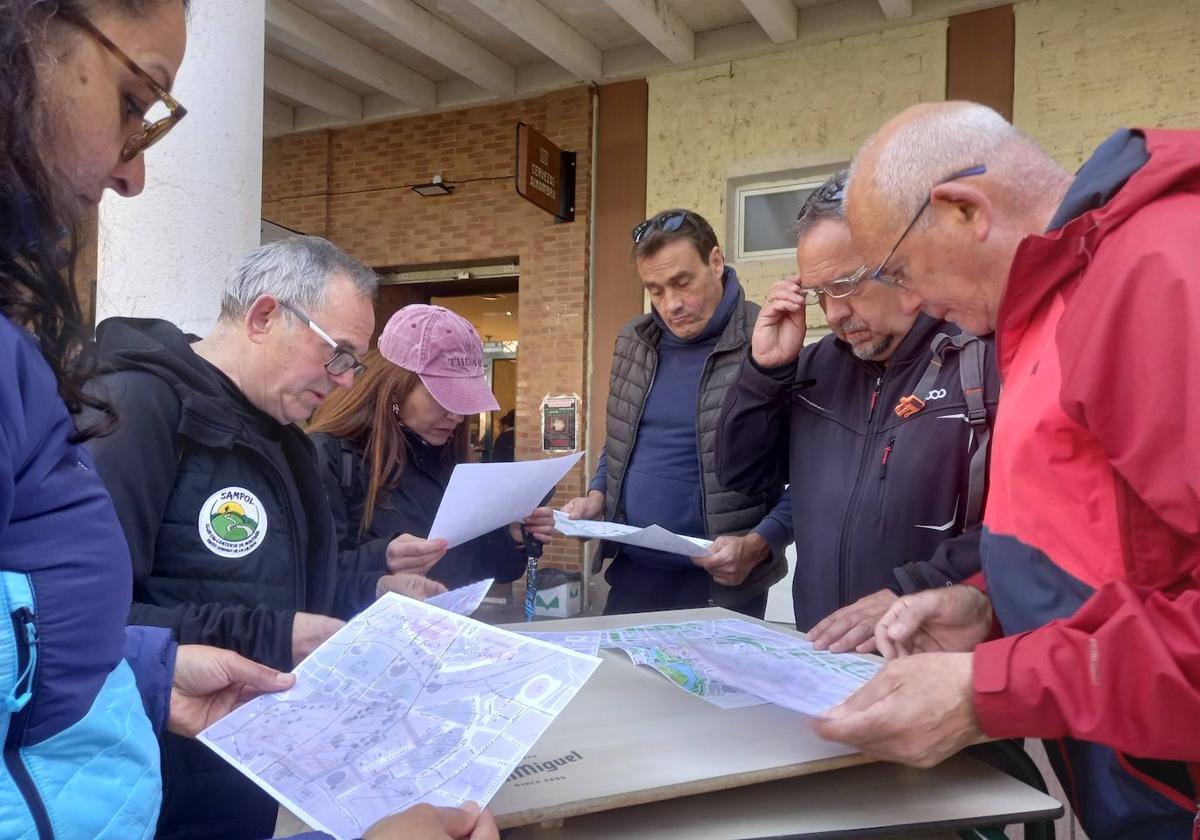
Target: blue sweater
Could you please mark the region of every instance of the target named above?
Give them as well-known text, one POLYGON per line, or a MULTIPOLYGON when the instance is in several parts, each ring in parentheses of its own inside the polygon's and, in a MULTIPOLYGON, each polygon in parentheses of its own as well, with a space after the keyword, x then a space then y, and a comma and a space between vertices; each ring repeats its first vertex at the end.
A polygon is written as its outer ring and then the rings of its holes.
MULTIPOLYGON (((701 502, 703 491, 697 433, 698 391, 705 364, 734 313, 738 298, 738 283, 733 267, 725 267, 723 298, 703 331, 692 339, 682 339, 673 334, 654 309, 651 314, 661 331, 657 370, 647 398, 625 480, 625 510, 628 524, 644 527, 655 524, 680 534, 713 538, 721 535, 708 533, 701 502)), ((775 509, 754 530, 766 539, 773 551, 780 551, 791 539, 790 501, 786 492, 775 509)), ((694 563, 686 557, 624 546, 621 555, 645 565, 695 569, 694 563)), ((604 492, 607 475, 607 455, 603 451, 589 488, 604 492)))

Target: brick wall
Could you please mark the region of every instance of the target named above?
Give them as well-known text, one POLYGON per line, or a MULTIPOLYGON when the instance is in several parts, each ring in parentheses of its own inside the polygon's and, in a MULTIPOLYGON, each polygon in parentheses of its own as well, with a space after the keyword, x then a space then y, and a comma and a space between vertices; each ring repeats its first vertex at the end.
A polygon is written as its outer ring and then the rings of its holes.
MULTIPOLYGON (((539 414, 542 397, 551 393, 585 393, 589 282, 589 220, 592 119, 591 98, 588 88, 576 88, 518 102, 341 129, 318 131, 266 140, 264 155, 263 215, 268 220, 300 231, 326 236, 360 260, 379 269, 517 259, 520 265, 519 312, 520 341, 517 386, 518 458, 541 456, 539 414), (577 151, 576 221, 559 225, 550 216, 516 195, 513 184, 515 131, 517 121, 529 123, 562 148, 577 151), (408 188, 439 173, 456 187, 451 195, 424 199, 408 188)), ((547 551, 545 565, 577 569, 581 556, 578 542, 560 537, 547 551)), ((577 467, 560 486, 555 505, 583 492, 582 468, 577 467)))
POLYGON ((1193 128, 1200 124, 1200 3, 1192 0, 1029 0, 1015 4, 1016 28, 1014 122, 1040 143, 1065 166, 1073 171, 1105 137, 1120 126, 1193 128))

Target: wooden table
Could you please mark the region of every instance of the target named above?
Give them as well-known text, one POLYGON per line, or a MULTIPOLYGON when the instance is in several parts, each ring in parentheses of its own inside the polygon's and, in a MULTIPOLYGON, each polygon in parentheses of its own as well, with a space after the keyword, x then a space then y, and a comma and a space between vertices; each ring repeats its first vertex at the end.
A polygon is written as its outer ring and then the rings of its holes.
POLYGON ((943 837, 954 837, 946 832, 988 825, 1010 824, 1058 817, 1064 810, 1059 802, 963 754, 927 771, 886 764, 872 764, 568 819, 561 828, 522 827, 505 836, 507 840, 778 840, 859 837, 908 837, 936 832, 943 837))
MULTIPOLYGON (((601 651, 602 664, 562 714, 552 724, 489 806, 502 828, 529 826, 512 835, 523 840, 576 840, 605 837, 705 840, 803 836, 849 836, 843 832, 878 831, 879 827, 973 825, 1030 819, 1061 812, 1059 803, 965 756, 932 771, 916 771, 889 765, 864 766, 869 760, 845 747, 820 740, 804 715, 768 704, 739 709, 722 709, 687 693, 651 669, 634 665, 622 651, 601 651), (553 831, 538 827, 563 821, 564 827, 553 831)), ((506 627, 550 631, 609 629, 644 624, 745 617, 720 608, 707 609, 545 621, 506 627)), ((296 830, 284 817, 279 827, 296 830)))
MULTIPOLYGON (((768 704, 739 709, 722 709, 688 693, 649 668, 634 665, 622 650, 601 651, 602 664, 564 711, 542 736, 519 769, 489 804, 502 827, 517 826, 721 790, 864 763, 866 759, 849 748, 819 739, 804 715, 768 704)), ((700 609, 535 622, 533 629, 546 631, 610 629, 644 624, 745 617, 721 608, 700 609)), ((531 625, 505 625, 510 629, 523 629, 531 625)))

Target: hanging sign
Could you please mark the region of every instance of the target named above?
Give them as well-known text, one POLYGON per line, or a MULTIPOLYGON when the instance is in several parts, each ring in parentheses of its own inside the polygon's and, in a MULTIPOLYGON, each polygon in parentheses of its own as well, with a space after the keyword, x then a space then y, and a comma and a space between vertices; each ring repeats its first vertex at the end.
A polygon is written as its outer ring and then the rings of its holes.
POLYGON ((575 219, 575 179, 576 153, 564 151, 526 123, 518 123, 516 130, 516 190, 519 195, 552 215, 560 222, 569 222, 575 219))

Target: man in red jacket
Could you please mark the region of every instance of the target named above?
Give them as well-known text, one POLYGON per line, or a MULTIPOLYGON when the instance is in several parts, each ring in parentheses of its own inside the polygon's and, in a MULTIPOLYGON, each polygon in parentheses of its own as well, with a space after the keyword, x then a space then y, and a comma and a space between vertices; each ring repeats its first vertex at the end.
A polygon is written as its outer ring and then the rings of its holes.
POLYGON ((1046 738, 1052 762, 1091 840, 1193 837, 1200 750, 1200 394, 1192 340, 1200 326, 1200 132, 1120 131, 1104 142, 1073 179, 1034 143, 989 109, 969 102, 912 107, 888 123, 858 154, 848 194, 848 217, 858 249, 876 265, 875 279, 904 286, 924 298, 926 311, 977 333, 995 330, 1003 390, 994 436, 982 555, 987 594, 965 585, 903 597, 876 628, 880 649, 892 658, 880 675, 817 725, 822 736, 854 744, 877 756, 928 767, 982 736, 1046 738))

